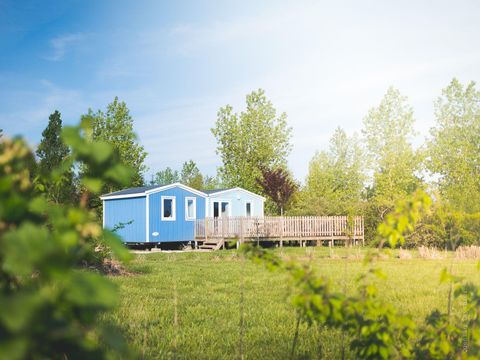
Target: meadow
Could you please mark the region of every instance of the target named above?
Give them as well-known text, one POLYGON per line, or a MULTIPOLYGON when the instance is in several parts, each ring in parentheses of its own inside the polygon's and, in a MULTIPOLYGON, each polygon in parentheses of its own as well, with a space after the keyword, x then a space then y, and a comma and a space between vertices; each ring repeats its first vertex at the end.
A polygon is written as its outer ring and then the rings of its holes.
MULTIPOLYGON (((295 313, 289 298, 292 285, 287 274, 270 272, 260 265, 242 257, 234 250, 211 252, 167 252, 136 255, 129 267, 134 275, 112 277, 120 292, 119 305, 114 312, 106 315, 105 321, 119 325, 129 342, 143 359, 232 359, 236 358, 255 359, 279 359, 290 358, 296 323, 295 313)), ((440 281, 440 271, 447 266, 456 275, 466 277, 476 283, 480 283, 480 274, 475 266, 478 261, 454 259, 452 252, 442 259, 421 259, 417 252, 412 252, 412 259, 400 259, 394 251, 389 257, 378 260, 377 264, 387 275, 387 280, 376 280, 380 298, 395 305, 400 312, 411 315, 414 320, 420 322, 435 308, 446 311, 448 300, 449 285, 440 281)), ((366 268, 361 258, 367 250, 340 248, 307 247, 275 249, 282 256, 308 262, 321 274, 330 278, 335 289, 352 294, 356 291, 356 279, 366 268)), ((298 334, 298 341, 293 359, 341 358, 343 348, 346 358, 354 358, 348 349, 347 341, 340 332, 325 328, 313 328, 301 323, 298 334)), ((465 305, 459 300, 453 302, 453 315, 461 317, 465 305)))

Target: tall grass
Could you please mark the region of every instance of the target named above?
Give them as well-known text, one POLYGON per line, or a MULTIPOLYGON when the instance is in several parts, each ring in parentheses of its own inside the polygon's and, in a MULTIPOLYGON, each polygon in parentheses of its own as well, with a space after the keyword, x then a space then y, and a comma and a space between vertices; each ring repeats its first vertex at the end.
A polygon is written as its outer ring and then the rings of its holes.
MULTIPOLYGON (((137 256, 130 269, 136 272, 135 276, 112 278, 120 287, 121 294, 120 305, 113 314, 108 314, 106 320, 115 322, 124 330, 129 340, 146 359, 236 359, 282 359, 291 357, 293 339, 297 333, 293 358, 341 358, 343 348, 347 360, 353 356, 342 344, 342 333, 327 328, 309 329, 301 322, 296 330, 296 314, 289 302, 290 284, 285 274, 269 272, 257 265, 236 255, 235 251, 221 251, 213 253, 158 253, 137 256), (177 300, 172 300, 172 288, 177 300)), ((416 252, 412 259, 398 259, 398 252, 393 252, 391 257, 378 260, 378 264, 388 276, 387 281, 378 281, 380 296, 397 307, 401 312, 410 314, 419 322, 434 308, 448 308, 449 283, 440 283, 440 271, 454 263, 455 275, 468 277, 477 284, 480 280, 476 268, 476 260, 457 259, 452 252, 447 258, 434 261, 420 258, 416 252)), ((309 263, 320 273, 332 279, 333 286, 348 293, 355 291, 355 280, 364 269, 362 258, 348 256, 358 251, 339 248, 333 250, 337 258, 330 258, 330 248, 284 248, 276 250, 285 257, 297 258, 309 263)), ((451 316, 462 316, 464 305, 451 300, 451 316)))

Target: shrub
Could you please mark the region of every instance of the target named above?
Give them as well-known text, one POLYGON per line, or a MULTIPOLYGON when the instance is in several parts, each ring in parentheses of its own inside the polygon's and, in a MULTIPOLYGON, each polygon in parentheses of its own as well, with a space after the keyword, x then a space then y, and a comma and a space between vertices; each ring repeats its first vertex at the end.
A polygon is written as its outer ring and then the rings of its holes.
MULTIPOLYGON (((94 262, 97 256, 95 248, 99 243, 109 247, 119 259, 125 260, 128 254, 118 239, 112 234, 103 230, 96 220, 95 214, 88 210, 84 201, 79 206, 52 204, 47 202, 41 182, 33 181, 29 170, 34 159, 31 151, 22 139, 2 139, 0 146, 0 349, 0 359, 43 359, 48 358, 67 359, 106 358, 111 351, 122 352, 122 356, 128 356, 125 345, 115 329, 98 323, 99 314, 113 307, 117 299, 117 293, 113 284, 101 275, 80 269, 82 265, 94 262)), ((83 185, 92 195, 97 194, 105 178, 121 183, 128 178, 129 170, 123 167, 109 145, 105 143, 91 143, 85 140, 84 134, 89 131, 89 124, 85 122, 78 127, 66 128, 64 132, 64 141, 72 148, 72 155, 69 161, 86 163, 91 170, 88 177, 83 180, 83 185)))

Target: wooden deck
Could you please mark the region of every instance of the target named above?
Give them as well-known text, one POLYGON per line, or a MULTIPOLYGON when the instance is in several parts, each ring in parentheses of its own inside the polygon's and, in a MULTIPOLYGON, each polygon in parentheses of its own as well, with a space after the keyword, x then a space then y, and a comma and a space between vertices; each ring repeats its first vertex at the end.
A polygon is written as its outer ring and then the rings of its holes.
POLYGON ((364 222, 363 217, 331 216, 322 216, 318 217, 308 216, 302 217, 235 217, 209 218, 196 220, 195 231, 195 238, 199 241, 203 241, 219 239, 236 239, 241 242, 248 241, 279 241, 282 246, 284 241, 299 241, 303 245, 307 241, 315 241, 319 243, 327 243, 331 246, 336 243, 349 244, 364 244, 364 222))

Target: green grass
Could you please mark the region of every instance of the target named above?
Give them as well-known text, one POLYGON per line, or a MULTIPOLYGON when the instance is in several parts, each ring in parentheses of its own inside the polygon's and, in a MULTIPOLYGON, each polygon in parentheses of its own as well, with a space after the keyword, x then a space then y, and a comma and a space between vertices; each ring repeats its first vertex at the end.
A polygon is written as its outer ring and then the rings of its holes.
MULTIPOLYGON (((240 358, 240 308, 242 273, 244 285, 244 301, 243 356, 247 359, 278 359, 289 358, 295 329, 295 313, 289 302, 291 285, 286 274, 269 272, 261 266, 238 257, 234 251, 221 251, 213 253, 156 253, 145 255, 138 255, 130 266, 138 275, 112 278, 119 286, 121 297, 118 309, 107 316, 107 320, 116 323, 123 329, 129 343, 133 345, 142 357, 149 359, 227 359, 240 358), (174 324, 174 299, 176 295, 178 324, 174 324)), ((434 308, 445 310, 447 306, 448 284, 440 284, 440 272, 442 268, 451 266, 456 275, 465 276, 478 283, 480 278, 475 261, 445 259, 441 260, 388 258, 377 263, 388 275, 387 280, 378 282, 380 297, 396 306, 400 312, 409 314, 419 323, 434 308)), ((354 257, 360 250, 346 249, 334 249, 337 259, 329 258, 328 248, 285 248, 275 250, 287 257, 295 257, 303 261, 310 261, 319 273, 330 278, 338 291, 355 292, 355 280, 365 268, 361 259, 345 259, 354 257)), ((342 344, 340 332, 327 329, 316 329, 301 325, 295 358, 321 358, 340 358, 342 344)), ((464 305, 459 301, 453 304, 453 314, 460 315, 464 305)), ((347 358, 352 357, 347 348, 347 358)))

